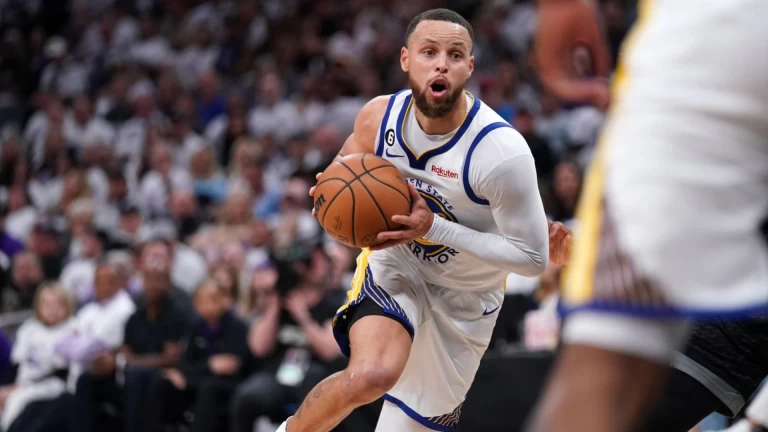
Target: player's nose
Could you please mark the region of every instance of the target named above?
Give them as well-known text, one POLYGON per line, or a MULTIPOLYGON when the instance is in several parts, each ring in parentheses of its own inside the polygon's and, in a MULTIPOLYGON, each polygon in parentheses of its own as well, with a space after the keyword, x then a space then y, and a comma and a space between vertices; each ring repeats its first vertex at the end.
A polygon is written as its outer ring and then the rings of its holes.
POLYGON ((449 66, 448 58, 447 54, 443 53, 439 54, 441 55, 435 56, 437 57, 436 61, 435 70, 439 73, 444 74, 448 72, 448 64, 449 66))

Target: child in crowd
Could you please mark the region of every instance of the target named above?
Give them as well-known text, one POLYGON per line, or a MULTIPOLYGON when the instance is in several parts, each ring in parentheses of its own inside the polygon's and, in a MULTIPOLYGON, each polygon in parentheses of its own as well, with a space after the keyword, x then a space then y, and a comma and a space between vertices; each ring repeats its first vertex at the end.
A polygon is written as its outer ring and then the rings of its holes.
POLYGON ((36 401, 53 399, 66 390, 67 361, 55 352, 55 343, 72 332, 73 322, 71 318, 73 308, 72 301, 65 290, 59 284, 48 284, 39 288, 34 303, 35 316, 29 319, 19 328, 10 359, 18 368, 15 384, 0 389, 0 403, 3 407, 2 417, 0 417, 0 428, 7 430, 28 405, 36 401))

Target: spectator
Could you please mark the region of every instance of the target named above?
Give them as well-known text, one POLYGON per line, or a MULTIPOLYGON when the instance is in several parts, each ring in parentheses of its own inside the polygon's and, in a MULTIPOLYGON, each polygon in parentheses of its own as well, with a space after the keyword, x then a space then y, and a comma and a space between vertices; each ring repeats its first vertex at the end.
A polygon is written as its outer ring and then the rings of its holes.
POLYGON ((227 180, 224 174, 217 165, 213 148, 209 147, 202 147, 193 154, 190 166, 190 171, 192 178, 195 196, 205 204, 218 203, 225 198, 227 190, 227 180))
POLYGON ((173 149, 167 145, 160 145, 152 151, 152 170, 143 177, 140 188, 139 195, 143 216, 150 220, 169 216, 167 203, 173 191, 179 189, 187 189, 191 187, 192 183, 188 172, 184 169, 174 166, 172 161, 173 149))
POLYGON ((72 148, 79 154, 86 145, 98 142, 107 143, 111 145, 115 137, 115 131, 109 123, 101 118, 94 115, 91 100, 86 96, 80 96, 74 99, 71 112, 65 115, 63 127, 63 133, 68 147, 72 148))
POLYGON ((91 301, 95 293, 96 286, 95 281, 97 270, 97 264, 104 251, 103 240, 96 232, 89 230, 83 234, 81 239, 82 245, 81 255, 76 259, 68 263, 64 268, 60 278, 62 286, 74 299, 77 306, 82 306, 91 301))
POLYGON ((228 308, 225 291, 213 280, 208 280, 195 290, 194 302, 198 317, 184 337, 182 357, 178 368, 166 369, 162 378, 155 382, 150 393, 149 424, 146 430, 150 432, 163 431, 163 423, 181 418, 184 410, 191 408, 195 420, 192 427, 193 432, 214 432, 227 430, 226 418, 228 410, 228 400, 239 380, 247 369, 249 356, 246 342, 247 328, 228 308))
POLYGON ((557 163, 557 157, 550 148, 548 143, 542 137, 538 136, 534 129, 534 116, 527 110, 520 110, 517 114, 513 123, 514 127, 523 137, 526 141, 534 158, 537 175, 539 179, 549 179, 557 163))
POLYGON ((22 242, 26 243, 38 217, 38 210, 32 205, 27 192, 22 184, 18 184, 11 187, 8 192, 8 212, 5 218, 4 223, 5 232, 22 242))
POLYGON ((581 189, 581 173, 575 162, 565 161, 560 163, 555 167, 553 180, 551 190, 551 202, 547 212, 551 220, 563 222, 567 225, 572 225, 572 221, 575 215, 575 209, 581 189))
POLYGON ((335 291, 327 291, 323 281, 329 275, 330 263, 321 249, 315 249, 307 260, 307 265, 298 275, 291 264, 285 264, 274 291, 268 291, 267 286, 264 293, 266 305, 264 312, 252 325, 249 334, 248 343, 252 353, 264 363, 265 367, 238 387, 233 399, 231 417, 233 431, 241 432, 252 431, 254 423, 260 416, 269 416, 274 422, 286 416, 287 405, 299 403, 310 389, 333 371, 332 362, 341 355, 332 334, 331 321, 341 302, 335 291))
POLYGON ((137 303, 137 311, 126 321, 124 342, 120 349, 99 354, 93 360, 91 370, 81 375, 77 382, 73 429, 79 431, 109 430, 109 426, 104 425, 104 415, 99 411, 103 403, 108 402, 120 408, 126 431, 140 430, 146 407, 145 394, 153 380, 160 374, 162 369, 176 367, 180 356, 179 342, 191 318, 188 308, 173 290, 170 275, 172 251, 165 242, 154 241, 145 244, 141 251, 140 261, 143 280, 143 294, 137 303))
POLYGON ((209 70, 199 76, 198 87, 197 114, 198 112, 197 124, 200 129, 205 129, 208 125, 210 121, 226 112, 226 101, 220 91, 220 84, 217 74, 213 71, 209 70))
POLYGON ((3 294, 3 310, 8 311, 32 308, 37 290, 40 285, 44 280, 44 276, 40 262, 37 256, 32 252, 20 252, 13 259, 11 271, 11 279, 10 290, 6 290, 3 294))
POLYGON ((7 206, 0 204, 0 252, 5 256, 8 261, 8 265, 16 254, 24 250, 24 246, 19 240, 15 238, 5 230, 5 220, 7 213, 7 206))
POLYGON ((245 106, 245 102, 241 96, 237 94, 230 95, 226 107, 226 112, 214 117, 207 125, 205 131, 205 137, 218 153, 218 160, 222 166, 230 166, 230 159, 235 142, 247 135, 247 126, 245 106))
POLYGON ((301 117, 294 103, 288 100, 284 100, 284 88, 279 76, 275 73, 269 72, 262 76, 259 85, 259 104, 249 112, 248 125, 250 135, 260 138, 271 134, 280 145, 293 135, 301 132, 303 127, 300 121, 301 117))
POLYGON ((93 300, 85 305, 76 315, 73 333, 58 343, 55 351, 70 362, 68 379, 70 387, 73 390, 81 373, 91 367, 91 363, 96 356, 118 349, 123 343, 126 322, 136 309, 133 301, 123 289, 117 267, 104 261, 95 268, 95 275, 93 283, 93 300))
POLYGON ((14 385, 1 388, 0 393, 0 403, 3 407, 3 411, 0 426, 5 430, 25 431, 24 424, 13 424, 20 414, 34 402, 55 398, 66 390, 67 361, 55 352, 55 344, 72 331, 74 323, 70 318, 73 309, 67 293, 58 285, 50 284, 41 287, 34 301, 35 316, 27 320, 19 330, 11 356, 13 363, 18 366, 18 373, 14 385))
POLYGON ((226 309, 229 310, 234 308, 240 298, 239 275, 238 269, 234 266, 225 262, 221 262, 211 267, 210 272, 212 278, 223 293, 223 297, 226 304, 226 309))

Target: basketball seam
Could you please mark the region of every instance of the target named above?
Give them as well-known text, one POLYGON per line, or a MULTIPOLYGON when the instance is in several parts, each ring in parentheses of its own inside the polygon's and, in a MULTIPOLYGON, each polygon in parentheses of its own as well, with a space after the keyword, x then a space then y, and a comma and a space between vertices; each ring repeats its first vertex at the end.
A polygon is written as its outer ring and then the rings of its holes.
MULTIPOLYGON (((409 196, 407 196, 402 192, 393 186, 389 184, 382 181, 369 172, 370 177, 372 178, 383 185, 395 191, 396 192, 401 196, 409 203, 409 208, 410 206, 410 200, 409 196)), ((396 167, 392 167, 392 168, 397 169, 396 167)))
MULTIPOLYGON (((337 179, 345 183, 345 186, 340 189, 331 199, 326 206, 326 209, 323 214, 321 223, 322 227, 325 227, 325 219, 327 215, 327 211, 331 208, 332 204, 337 198, 345 189, 349 188, 350 192, 352 196, 352 226, 354 230, 354 192, 351 187, 349 182, 341 178, 335 177, 333 179, 337 179)), ((354 245, 356 246, 356 242, 354 238, 352 240, 354 245)), ((354 237, 354 231, 351 236, 354 237)))
MULTIPOLYGON (((365 153, 361 159, 361 164, 364 172, 357 176, 354 171, 342 161, 338 161, 354 175, 355 175, 355 179, 353 181, 357 180, 362 186, 366 191, 376 206, 385 222, 388 231, 391 229, 389 222, 385 214, 374 196, 367 187, 360 179, 364 174, 370 174, 366 168, 364 164, 365 155, 365 153)), ((354 213, 353 216, 354 219, 354 213)))

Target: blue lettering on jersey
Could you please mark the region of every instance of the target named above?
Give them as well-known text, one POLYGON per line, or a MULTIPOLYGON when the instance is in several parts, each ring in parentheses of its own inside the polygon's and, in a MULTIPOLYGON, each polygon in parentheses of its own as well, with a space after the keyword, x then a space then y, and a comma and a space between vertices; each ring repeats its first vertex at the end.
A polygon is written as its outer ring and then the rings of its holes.
MULTIPOLYGON (((454 208, 439 192, 435 187, 420 180, 409 178, 408 181, 414 185, 429 207, 431 211, 443 218, 452 222, 458 223, 458 220, 452 212, 454 208)), ((453 257, 461 253, 454 249, 444 245, 428 241, 422 238, 408 243, 411 252, 417 257, 424 261, 445 264, 453 257)))

